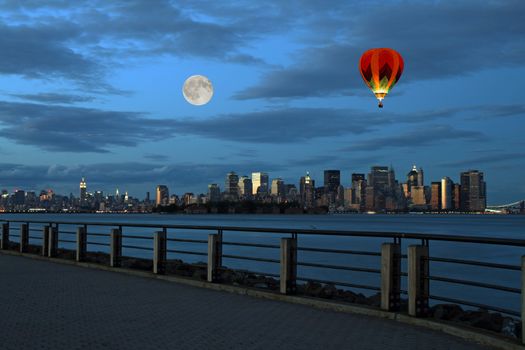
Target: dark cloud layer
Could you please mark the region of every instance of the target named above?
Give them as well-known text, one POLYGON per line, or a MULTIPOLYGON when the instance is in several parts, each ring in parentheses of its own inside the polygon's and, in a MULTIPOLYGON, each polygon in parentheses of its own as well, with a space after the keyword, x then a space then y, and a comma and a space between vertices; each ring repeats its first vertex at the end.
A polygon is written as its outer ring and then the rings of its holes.
POLYGON ((57 93, 39 93, 37 94, 10 94, 10 96, 29 101, 48 104, 72 104, 84 102, 90 102, 94 100, 94 97, 90 96, 65 94, 57 93))
POLYGON ((344 30, 342 39, 329 42, 321 46, 303 49, 296 56, 295 62, 287 68, 273 70, 267 73, 258 84, 238 92, 234 98, 241 99, 266 98, 282 98, 353 94, 356 88, 361 89, 362 84, 357 65, 361 53, 372 47, 392 47, 399 51, 405 59, 406 71, 401 80, 406 82, 429 79, 438 79, 469 74, 489 68, 520 67, 525 58, 525 27, 521 24, 525 16, 525 2, 518 0, 507 0, 482 4, 476 1, 450 2, 419 2, 383 3, 372 11, 364 12, 353 9, 348 23, 334 19, 344 30))
POLYGON ((173 123, 167 120, 149 119, 139 113, 106 111, 95 109, 22 103, 0 102, 0 122, 3 127, 0 130, 0 136, 19 144, 32 145, 50 151, 73 152, 93 152, 106 153, 112 146, 136 146, 139 142, 160 140, 174 135, 173 123))
POLYGON ((346 151, 376 151, 388 148, 409 148, 433 145, 445 141, 455 140, 478 141, 485 141, 489 138, 485 134, 476 131, 462 130, 456 129, 448 125, 434 125, 432 126, 415 129, 405 133, 392 136, 369 138, 365 141, 361 141, 343 149, 346 151))
MULTIPOLYGON (((141 143, 162 140, 180 135, 192 135, 213 139, 243 143, 276 144, 288 144, 308 141, 313 139, 370 133, 391 125, 408 124, 420 124, 442 120, 449 118, 487 118, 491 116, 504 116, 508 117, 524 115, 523 106, 482 106, 467 108, 451 108, 440 110, 406 114, 361 112, 357 110, 326 108, 299 108, 271 109, 263 111, 220 115, 216 117, 204 119, 189 118, 153 119, 143 113, 119 111, 109 111, 91 108, 0 101, 0 136, 19 144, 30 145, 49 151, 72 152, 107 152, 114 146, 134 147, 141 143)), ((477 133, 465 131, 460 132, 454 128, 438 125, 438 129, 428 128, 422 132, 438 132, 445 137, 473 138, 477 133)), ((412 135, 407 135, 408 139, 429 143, 437 138, 423 136, 417 131, 412 135)), ((404 139, 386 138, 377 141, 379 145, 391 142, 395 146, 404 139)), ((59 101, 75 100, 74 96, 42 96, 59 101)), ((161 155, 150 154, 144 157, 154 160, 163 160, 161 155)), ((360 146, 355 144, 356 149, 363 149, 370 146, 370 142, 360 146)))

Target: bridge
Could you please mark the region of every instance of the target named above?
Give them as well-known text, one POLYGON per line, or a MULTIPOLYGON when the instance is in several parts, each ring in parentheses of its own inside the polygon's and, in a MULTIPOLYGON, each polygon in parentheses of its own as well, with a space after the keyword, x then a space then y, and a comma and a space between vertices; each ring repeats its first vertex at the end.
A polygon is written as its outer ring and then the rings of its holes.
POLYGON ((506 204, 496 205, 487 205, 486 210, 486 211, 491 212, 509 212, 525 214, 525 200, 520 200, 515 202, 506 204))

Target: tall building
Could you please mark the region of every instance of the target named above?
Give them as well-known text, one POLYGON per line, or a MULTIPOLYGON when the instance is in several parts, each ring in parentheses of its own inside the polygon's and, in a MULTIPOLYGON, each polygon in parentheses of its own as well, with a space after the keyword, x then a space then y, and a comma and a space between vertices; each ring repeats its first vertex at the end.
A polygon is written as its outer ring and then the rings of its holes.
POLYGON ((422 208, 426 207, 427 203, 425 191, 425 186, 414 186, 413 188, 412 186, 411 194, 412 204, 415 206, 422 208))
POLYGON ((441 209, 444 210, 452 210, 453 208, 453 183, 449 177, 444 177, 441 181, 441 209))
POLYGON ((430 204, 431 210, 436 211, 440 210, 441 208, 441 204, 442 200, 441 196, 442 192, 441 187, 441 182, 432 182, 431 185, 431 197, 430 204))
POLYGON ((241 176, 239 180, 238 187, 239 185, 239 195, 243 198, 251 198, 253 192, 253 188, 252 181, 248 176, 241 176))
POLYGON ((268 194, 269 186, 269 178, 267 173, 263 172, 256 172, 252 173, 252 194, 254 195, 261 194, 259 195, 264 195, 268 194))
POLYGON ((13 201, 15 206, 20 207, 24 206, 25 202, 25 191, 23 190, 16 190, 14 194, 14 196, 13 201))
POLYGON ((365 209, 366 189, 367 184, 365 178, 364 174, 353 173, 351 176, 351 183, 352 183, 350 199, 350 204, 353 208, 361 211, 365 209))
POLYGON ((484 173, 476 170, 470 170, 466 172, 462 172, 460 176, 461 188, 461 204, 460 206, 462 211, 470 211, 480 212, 485 210, 486 206, 486 184, 484 180, 484 173))
POLYGON ((221 195, 219 186, 216 184, 209 184, 208 187, 208 191, 207 198, 210 203, 215 203, 220 201, 220 199, 221 195))
POLYGON ((390 172, 388 166, 373 166, 370 173, 368 175, 368 186, 372 187, 376 190, 383 190, 387 188, 389 184, 390 178, 390 172))
POLYGON ((424 186, 424 177, 423 170, 420 166, 419 171, 416 166, 417 165, 414 165, 410 172, 407 175, 407 182, 406 193, 410 198, 411 188, 414 186, 424 186))
POLYGON ((227 199, 232 200, 238 200, 239 198, 239 178, 238 176, 234 171, 230 172, 226 175, 225 184, 225 196, 227 196, 227 199))
POLYGON ((324 184, 325 192, 328 193, 337 193, 338 188, 340 184, 340 170, 325 170, 324 173, 324 184))
POLYGON ((84 177, 82 177, 80 184, 80 204, 81 206, 85 206, 87 203, 87 184, 84 177))
POLYGON ((300 178, 300 193, 301 203, 303 207, 307 209, 315 206, 315 181, 310 176, 309 171, 305 174, 307 175, 300 178))
POLYGON ((461 208, 461 185, 459 184, 454 184, 453 189, 453 208, 455 211, 459 211, 461 208))
POLYGON ((285 186, 284 182, 281 178, 277 178, 272 180, 271 191, 271 195, 277 197, 285 197, 285 186))
MULTIPOLYGON (((161 206, 159 205, 165 206, 169 204, 169 191, 167 186, 163 185, 158 185, 156 189, 156 206, 161 206)), ((120 197, 117 193, 116 197, 120 197)), ((118 193, 118 189, 117 192, 118 193)))

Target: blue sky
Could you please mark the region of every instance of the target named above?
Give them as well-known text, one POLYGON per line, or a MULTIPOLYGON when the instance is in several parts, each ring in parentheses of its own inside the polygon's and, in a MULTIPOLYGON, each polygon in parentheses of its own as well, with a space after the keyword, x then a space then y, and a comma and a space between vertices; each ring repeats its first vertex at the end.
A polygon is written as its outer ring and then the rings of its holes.
POLYGON ((86 176, 89 190, 113 192, 116 187, 140 198, 160 183, 168 185, 172 193, 205 192, 207 183, 224 183, 225 174, 232 169, 242 175, 262 170, 293 184, 307 171, 321 184, 323 169, 341 169, 343 185, 349 186, 351 172, 368 172, 371 165, 393 165, 398 178, 404 181, 413 163, 424 168, 427 183, 448 176, 457 181, 461 170, 478 169, 486 173, 490 203, 503 203, 525 198, 525 118, 525 106, 521 92, 525 75, 525 4, 522 0, 478 1, 262 1, 165 1, 157 0, 67 1, 0 1, 0 188, 35 190, 52 188, 61 193, 78 192, 79 177, 86 176), (383 109, 378 109, 375 98, 362 81, 357 67, 360 54, 372 47, 392 47, 403 55, 406 67, 400 81, 385 100, 383 109), (180 91, 185 78, 195 74, 208 75, 216 91, 210 104, 198 107, 187 104, 180 91))

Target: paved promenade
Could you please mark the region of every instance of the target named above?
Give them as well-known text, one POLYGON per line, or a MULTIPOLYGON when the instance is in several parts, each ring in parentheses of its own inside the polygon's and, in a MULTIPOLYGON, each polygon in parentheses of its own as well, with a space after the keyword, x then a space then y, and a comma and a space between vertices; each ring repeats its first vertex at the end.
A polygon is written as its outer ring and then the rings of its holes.
POLYGON ((320 310, 305 306, 255 298, 151 279, 0 254, 0 349, 187 349, 427 349, 488 349, 448 335, 384 319, 320 310))

